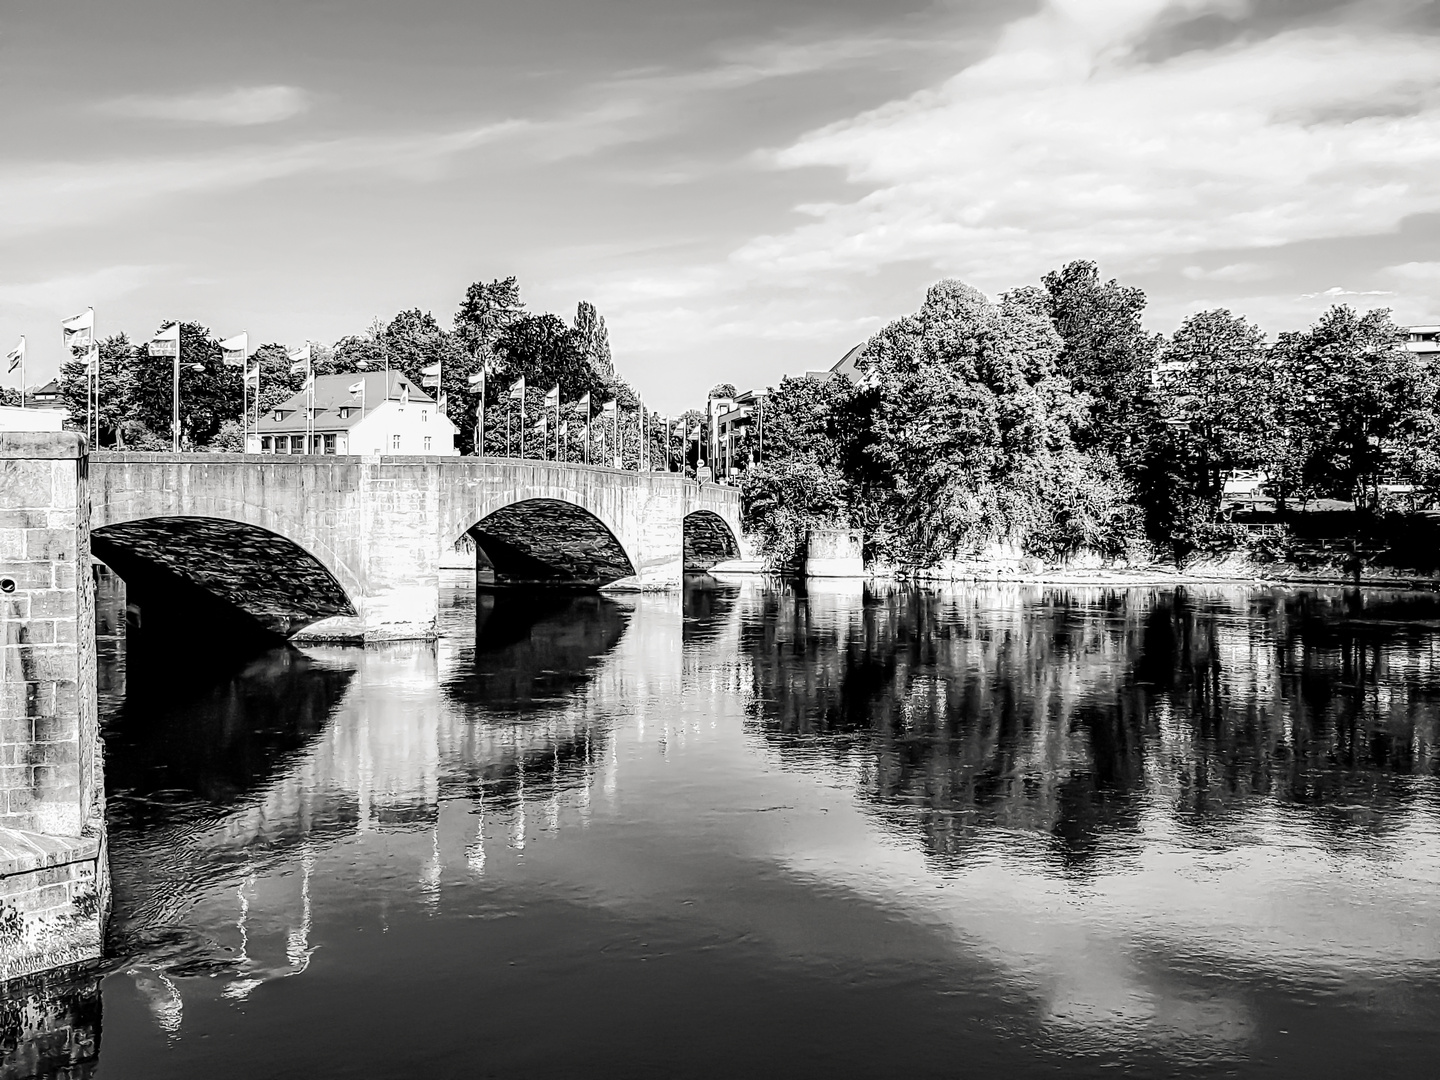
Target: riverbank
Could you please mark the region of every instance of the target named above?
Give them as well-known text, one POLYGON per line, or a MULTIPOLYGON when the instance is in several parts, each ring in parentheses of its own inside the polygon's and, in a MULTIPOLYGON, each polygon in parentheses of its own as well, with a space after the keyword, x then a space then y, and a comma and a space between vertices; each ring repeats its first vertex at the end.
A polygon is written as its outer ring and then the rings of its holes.
MULTIPOLYGON (((1263 585, 1306 587, 1326 586, 1330 587, 1361 586, 1377 588, 1440 590, 1440 577, 1405 573, 1392 568, 1376 568, 1363 571, 1359 577, 1339 572, 1311 571, 1284 564, 1263 565, 1235 560, 1198 562, 1184 568, 1162 565, 1134 567, 960 567, 914 571, 883 567, 868 569, 863 576, 846 579, 806 576, 808 580, 857 580, 892 583, 906 582, 921 585, 1008 584, 1111 586, 1116 588, 1202 584, 1263 585)), ((715 566, 709 573, 718 578, 733 576, 786 576, 771 572, 758 560, 736 560, 715 566)))

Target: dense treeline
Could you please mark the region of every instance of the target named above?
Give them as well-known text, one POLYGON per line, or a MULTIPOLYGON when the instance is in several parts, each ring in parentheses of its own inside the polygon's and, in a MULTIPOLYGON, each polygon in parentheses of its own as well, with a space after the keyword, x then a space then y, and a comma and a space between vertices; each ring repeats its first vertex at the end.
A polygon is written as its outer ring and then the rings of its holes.
MULTIPOLYGON (((555 315, 527 312, 514 277, 470 284, 448 330, 429 311, 407 310, 329 345, 310 342, 315 375, 381 370, 387 366, 421 385, 423 369, 439 362, 449 418, 458 426, 461 453, 475 452, 477 389, 468 378, 482 369, 488 373, 486 453, 506 454, 506 414, 511 415, 511 449, 518 447, 520 413, 505 391, 520 378, 526 379, 526 422, 531 456, 539 456, 542 434, 553 456, 556 442, 552 411, 542 408, 545 392, 559 385, 568 442, 561 455, 578 461, 583 455, 583 420, 576 402, 590 392, 596 414, 605 400, 618 400, 620 447, 598 429, 592 449, 608 461, 618 452, 631 467, 639 457, 638 396, 615 372, 605 321, 589 302, 581 302, 570 324, 555 315)), ((147 357, 144 343, 120 334, 99 341, 100 386, 100 445, 168 451, 172 404, 172 363, 147 357)), ((220 345, 208 328, 194 322, 180 321, 182 377, 181 414, 182 438, 187 449, 242 450, 242 370, 222 365, 220 345)), ((249 363, 260 368, 259 408, 262 414, 303 388, 304 374, 292 373, 284 344, 268 343, 253 350, 249 363)), ((89 421, 85 359, 80 354, 61 368, 60 388, 73 424, 83 430, 89 421)))
POLYGON ((1143 330, 1144 292, 1101 278, 1095 263, 1075 262, 993 302, 962 282, 942 281, 930 289, 919 311, 889 324, 863 347, 856 379, 784 379, 764 405, 764 461, 744 477, 746 517, 772 560, 782 565, 795 561, 809 527, 862 528, 868 554, 902 567, 922 567, 1003 549, 1055 563, 1085 552, 1109 557, 1162 555, 1178 559, 1235 548, 1244 534, 1229 521, 1222 488, 1227 473, 1254 470, 1279 514, 1317 499, 1344 500, 1361 516, 1380 514, 1404 484, 1406 506, 1426 505, 1440 494, 1436 440, 1440 377, 1403 343, 1389 312, 1333 307, 1311 327, 1269 339, 1245 318, 1222 309, 1192 314, 1168 339, 1143 330))

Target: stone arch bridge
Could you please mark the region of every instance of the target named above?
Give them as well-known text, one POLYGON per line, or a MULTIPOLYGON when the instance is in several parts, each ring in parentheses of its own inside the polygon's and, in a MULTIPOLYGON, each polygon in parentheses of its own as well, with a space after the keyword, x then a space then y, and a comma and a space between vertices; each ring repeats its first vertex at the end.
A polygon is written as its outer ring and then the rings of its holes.
POLYGON ((685 569, 701 570, 740 554, 739 492, 719 485, 700 485, 673 473, 640 473, 592 466, 507 459, 313 457, 93 453, 89 458, 92 551, 126 580, 140 626, 153 625, 364 641, 430 637, 434 632, 441 561, 458 550, 474 553, 479 579, 497 585, 653 589, 678 586, 685 569))

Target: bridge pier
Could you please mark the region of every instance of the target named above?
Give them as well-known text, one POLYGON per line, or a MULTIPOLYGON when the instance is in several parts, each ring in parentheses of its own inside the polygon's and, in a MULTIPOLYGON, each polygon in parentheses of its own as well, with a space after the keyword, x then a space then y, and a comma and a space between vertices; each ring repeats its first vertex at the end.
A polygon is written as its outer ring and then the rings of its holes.
POLYGON ((93 580, 90 566, 88 470, 84 439, 72 433, 0 433, 0 711, 0 981, 100 957, 108 894, 103 807, 103 774, 97 713, 93 580))

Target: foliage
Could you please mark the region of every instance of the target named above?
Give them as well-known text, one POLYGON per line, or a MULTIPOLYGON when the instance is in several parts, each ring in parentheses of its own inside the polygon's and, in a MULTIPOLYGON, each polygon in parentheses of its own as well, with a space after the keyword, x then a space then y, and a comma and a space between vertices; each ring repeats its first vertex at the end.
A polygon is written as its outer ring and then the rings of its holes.
POLYGON ((1044 306, 1064 344, 1056 366, 1078 392, 1089 396, 1090 422, 1075 434, 1081 448, 1101 447, 1123 462, 1137 440, 1136 431, 1147 423, 1148 385, 1159 342, 1140 325, 1147 298, 1141 288, 1121 285, 1113 279, 1102 284, 1096 263, 1079 259, 1042 277, 1044 306))
POLYGON ((886 519, 894 524, 894 535, 876 537, 895 560, 925 564, 1000 542, 1016 544, 1038 556, 1059 557, 1090 541, 1107 548, 1120 544, 1123 492, 1112 469, 1075 448, 1073 435, 1089 402, 1057 369, 1062 343, 1034 294, 1010 294, 998 307, 961 282, 943 281, 932 287, 919 313, 886 326, 868 345, 863 363, 865 379, 874 392, 872 455, 885 478, 886 519))
POLYGON ((594 305, 587 301, 581 301, 578 305, 573 327, 580 340, 581 348, 597 372, 607 376, 614 376, 614 367, 607 327, 604 318, 598 314, 594 305))
POLYGON ((23 403, 21 391, 17 388, 13 387, 0 387, 0 406, 8 406, 19 407, 23 403))
POLYGON ((707 399, 734 399, 737 395, 738 391, 733 383, 723 382, 712 387, 707 395, 707 399))
POLYGON ((1402 347, 1403 334, 1384 309, 1361 315, 1345 304, 1333 307, 1305 332, 1281 334, 1272 353, 1281 385, 1282 427, 1287 444, 1303 449, 1299 472, 1299 485, 1324 495, 1351 500, 1357 510, 1378 511, 1381 481, 1398 468, 1416 465, 1415 455, 1407 451, 1433 424, 1434 384, 1417 356, 1402 347))
POLYGON ((216 435, 207 448, 210 452, 223 453, 240 453, 245 451, 244 429, 238 420, 227 420, 220 428, 216 435))

